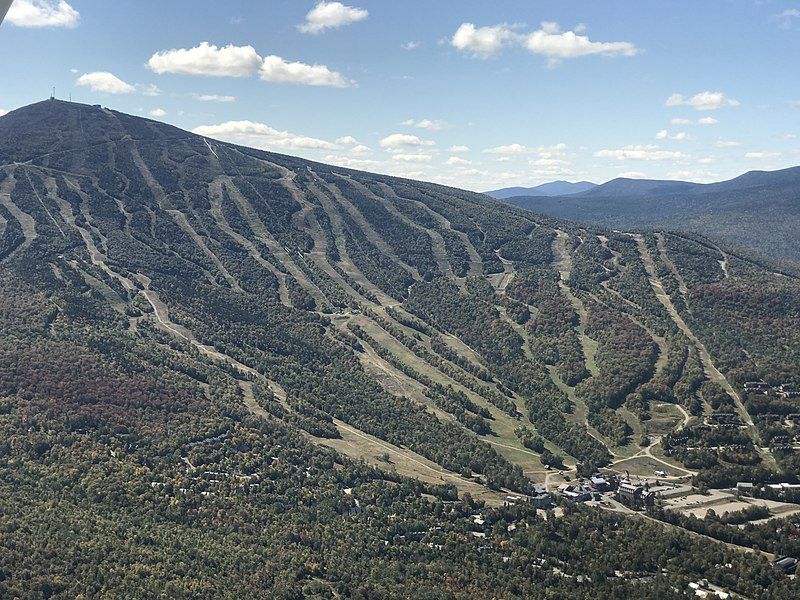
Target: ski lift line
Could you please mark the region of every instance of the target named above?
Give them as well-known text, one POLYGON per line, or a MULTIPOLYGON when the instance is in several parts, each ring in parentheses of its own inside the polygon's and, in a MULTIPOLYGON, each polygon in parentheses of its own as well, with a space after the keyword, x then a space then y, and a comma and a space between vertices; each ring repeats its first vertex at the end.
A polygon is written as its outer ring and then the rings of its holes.
POLYGON ((204 141, 206 145, 213 155, 219 160, 219 158, 217 154, 213 148, 210 144, 207 138, 203 138, 204 141))

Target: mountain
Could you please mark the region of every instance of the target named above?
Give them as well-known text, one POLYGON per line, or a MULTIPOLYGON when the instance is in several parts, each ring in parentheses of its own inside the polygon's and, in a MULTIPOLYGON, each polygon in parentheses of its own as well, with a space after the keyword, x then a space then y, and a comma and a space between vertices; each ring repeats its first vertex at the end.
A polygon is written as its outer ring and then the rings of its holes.
POLYGON ((553 216, 616 229, 671 229, 689 231, 711 236, 728 244, 745 248, 779 260, 800 262, 800 188, 800 166, 771 172, 753 171, 727 181, 709 184, 651 180, 615 179, 579 195, 555 199, 542 197, 522 196, 505 199, 509 203, 553 216))
MULTIPOLYGON (((600 469, 609 477, 658 475, 671 494, 710 489, 715 510, 737 481, 786 481, 798 473, 798 456, 785 448, 793 426, 779 416, 800 412, 796 398, 778 394, 800 386, 800 283, 700 236, 676 233, 626 234, 549 218, 463 190, 352 170, 210 140, 164 124, 93 106, 46 100, 0 117, 0 528, 0 597, 340 597, 369 598, 672 597, 700 578, 748 597, 797 597, 798 584, 770 566, 767 553, 798 555, 790 517, 739 528, 741 522, 766 518, 756 498, 746 511, 702 519, 690 515, 699 505, 651 507, 643 520, 644 487, 583 506, 584 491, 563 488, 600 469), (771 388, 755 393, 743 383, 761 379, 771 388)), ((783 501, 771 504, 777 514, 792 508, 783 501)))
POLYGON ((511 187, 485 192, 488 195, 496 199, 505 199, 517 196, 559 196, 579 193, 588 191, 596 187, 597 184, 585 181, 577 182, 570 182, 562 180, 558 180, 533 187, 511 187))

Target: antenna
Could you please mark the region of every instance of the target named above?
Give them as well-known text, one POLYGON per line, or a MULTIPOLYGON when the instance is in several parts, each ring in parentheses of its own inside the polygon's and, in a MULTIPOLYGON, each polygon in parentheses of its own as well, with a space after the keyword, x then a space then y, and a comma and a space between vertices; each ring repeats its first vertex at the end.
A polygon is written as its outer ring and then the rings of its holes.
POLYGON ((53 100, 55 99, 55 86, 53 86, 52 90, 52 94, 50 99, 53 100))

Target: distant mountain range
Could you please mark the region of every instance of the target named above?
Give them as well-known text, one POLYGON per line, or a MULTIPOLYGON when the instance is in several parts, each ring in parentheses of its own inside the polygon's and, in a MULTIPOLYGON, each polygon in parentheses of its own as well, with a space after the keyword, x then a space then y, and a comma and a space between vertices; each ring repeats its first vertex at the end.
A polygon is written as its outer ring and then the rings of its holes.
POLYGON ((497 199, 506 199, 518 196, 544 196, 549 197, 580 193, 590 191, 598 185, 589 181, 571 182, 559 180, 532 187, 510 187, 486 192, 486 194, 497 199))
POLYGON ((646 180, 618 178, 579 194, 557 197, 529 194, 504 199, 509 203, 552 216, 620 229, 672 229, 699 232, 742 247, 754 250, 772 258, 800 263, 800 166, 776 171, 752 171, 730 180, 711 184, 700 184, 680 181, 646 180))

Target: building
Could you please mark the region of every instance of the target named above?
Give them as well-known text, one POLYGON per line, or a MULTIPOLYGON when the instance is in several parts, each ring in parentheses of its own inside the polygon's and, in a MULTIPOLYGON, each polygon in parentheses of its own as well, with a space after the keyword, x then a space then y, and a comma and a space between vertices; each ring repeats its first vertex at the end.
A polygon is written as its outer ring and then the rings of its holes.
POLYGON ((529 499, 530 504, 536 508, 547 509, 552 507, 552 498, 546 487, 540 484, 535 484, 529 499))
POLYGON ((558 489, 559 494, 564 498, 576 502, 584 502, 592 499, 592 490, 582 485, 579 485, 562 484, 558 489))
POLYGON ((773 561, 772 565, 787 574, 794 574, 796 571, 798 561, 796 558, 784 556, 773 561))
POLYGON ((589 484, 591 488, 594 492, 605 492, 611 490, 611 486, 609 482, 599 473, 595 473, 590 477, 589 484))
POLYGON ((736 488, 738 493, 743 495, 750 496, 753 494, 754 484, 749 482, 737 482, 736 488))
POLYGON ((617 489, 617 496, 620 501, 630 506, 650 506, 654 504, 655 494, 644 486, 640 484, 627 480, 620 483, 617 489))

